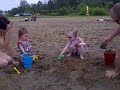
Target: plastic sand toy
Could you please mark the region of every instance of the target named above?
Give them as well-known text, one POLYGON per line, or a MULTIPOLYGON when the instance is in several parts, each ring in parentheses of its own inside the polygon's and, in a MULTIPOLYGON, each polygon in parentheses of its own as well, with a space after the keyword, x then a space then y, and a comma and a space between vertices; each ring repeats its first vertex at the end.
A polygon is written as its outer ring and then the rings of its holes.
POLYGON ((34 54, 22 54, 21 56, 23 63, 24 68, 32 68, 33 58, 34 60, 34 54))
POLYGON ((115 60, 116 52, 117 51, 110 50, 106 50, 105 52, 104 50, 104 55, 105 65, 110 66, 108 65, 113 65, 115 60))
POLYGON ((39 55, 34 55, 34 61, 38 61, 39 59, 39 55))
POLYGON ((17 74, 20 74, 20 71, 15 67, 12 68, 16 71, 17 74))
POLYGON ((56 59, 61 60, 65 58, 65 55, 62 55, 60 56, 56 59))

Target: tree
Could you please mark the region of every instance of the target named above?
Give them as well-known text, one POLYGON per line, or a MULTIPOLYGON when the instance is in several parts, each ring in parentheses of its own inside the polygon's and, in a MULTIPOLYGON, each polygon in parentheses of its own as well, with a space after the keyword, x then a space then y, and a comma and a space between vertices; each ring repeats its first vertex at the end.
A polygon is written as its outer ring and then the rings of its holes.
POLYGON ((43 7, 43 3, 40 1, 38 1, 37 5, 37 9, 41 10, 43 7))
POLYGON ((31 4, 31 8, 33 12, 33 13, 37 12, 37 4, 31 4))
POLYGON ((77 0, 69 0, 69 4, 71 7, 75 7, 77 4, 77 0))
POLYGON ((26 9, 30 8, 30 6, 27 2, 26 0, 21 0, 20 3, 20 7, 23 12, 25 12, 26 9))
MULTIPOLYGON (((48 15, 52 13, 52 14, 57 15, 58 15, 58 13, 61 15, 65 15, 70 14, 72 13, 73 15, 78 13, 79 14, 84 14, 83 10, 84 11, 86 10, 85 7, 88 6, 91 8, 93 8, 93 9, 97 7, 102 8, 104 8, 105 11, 109 12, 110 8, 116 3, 120 2, 120 0, 48 0, 48 3, 43 3, 39 0, 37 4, 30 4, 25 0, 20 0, 20 6, 18 8, 14 8, 11 10, 9 11, 14 14, 18 13, 22 13, 27 12, 34 13, 34 12, 43 14, 48 15)), ((96 13, 98 9, 99 12, 99 10, 98 8, 96 11, 96 13)))
POLYGON ((69 0, 54 0, 56 10, 57 9, 59 9, 63 7, 68 7, 69 5, 69 0))
POLYGON ((54 4, 52 0, 49 0, 48 2, 48 6, 49 10, 53 10, 54 8, 54 4))

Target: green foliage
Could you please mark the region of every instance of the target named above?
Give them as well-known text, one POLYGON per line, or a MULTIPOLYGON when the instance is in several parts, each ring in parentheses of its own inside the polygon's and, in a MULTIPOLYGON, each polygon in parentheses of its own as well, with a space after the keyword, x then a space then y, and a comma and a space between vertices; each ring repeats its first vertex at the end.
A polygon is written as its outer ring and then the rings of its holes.
POLYGON ((83 8, 82 6, 79 10, 78 15, 86 15, 86 10, 87 12, 86 7, 85 5, 83 8))
POLYGON ((59 13, 57 12, 52 12, 48 15, 53 16, 59 16, 59 13))
POLYGON ((113 2, 107 2, 105 5, 106 10, 107 9, 109 9, 113 6, 113 2))
POLYGON ((72 14, 71 13, 73 14, 74 13, 75 15, 76 11, 74 7, 69 7, 67 8, 68 14, 72 14))
POLYGON ((63 7, 59 9, 59 15, 68 15, 68 11, 66 7, 63 7))
POLYGON ((86 7, 87 5, 83 3, 82 3, 78 5, 76 11, 78 16, 79 15, 86 15, 86 11, 87 11, 86 7))
POLYGON ((113 5, 114 4, 120 2, 120 0, 48 0, 48 3, 43 3, 39 0, 37 4, 30 4, 26 1, 28 0, 21 0, 20 4, 21 5, 16 8, 11 9, 8 13, 10 14, 8 15, 12 15, 12 16, 16 14, 28 12, 29 13, 39 13, 43 15, 54 15, 52 16, 61 15, 86 15, 86 6, 89 6, 89 9, 90 15, 106 15, 110 10, 110 9, 113 5))
POLYGON ((76 11, 79 12, 83 7, 88 6, 86 4, 82 3, 78 5, 77 4, 77 8, 76 11))
POLYGON ((97 7, 95 8, 91 8, 90 11, 90 15, 93 15, 98 16, 96 15, 101 16, 107 15, 107 13, 105 9, 103 8, 97 7))

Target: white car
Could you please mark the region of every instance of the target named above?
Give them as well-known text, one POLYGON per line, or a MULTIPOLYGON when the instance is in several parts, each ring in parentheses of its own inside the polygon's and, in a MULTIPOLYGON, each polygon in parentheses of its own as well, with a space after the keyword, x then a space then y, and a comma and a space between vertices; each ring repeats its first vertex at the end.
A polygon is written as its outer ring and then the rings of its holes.
POLYGON ((17 14, 13 16, 18 17, 21 15, 17 14))

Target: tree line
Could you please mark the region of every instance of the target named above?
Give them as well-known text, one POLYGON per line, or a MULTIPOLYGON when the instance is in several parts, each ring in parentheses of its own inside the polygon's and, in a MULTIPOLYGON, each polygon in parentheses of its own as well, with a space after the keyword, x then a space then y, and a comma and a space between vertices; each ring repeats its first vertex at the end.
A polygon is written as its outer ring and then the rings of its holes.
POLYGON ((14 8, 8 11, 8 13, 11 17, 12 16, 16 14, 23 13, 37 13, 41 15, 50 15, 54 16, 65 15, 86 15, 86 9, 87 11, 86 6, 90 7, 89 8, 89 14, 92 15, 108 15, 109 13, 110 8, 116 3, 120 2, 120 0, 50 0, 46 3, 44 3, 40 1, 37 2, 39 3, 34 4, 30 4, 25 0, 21 0, 20 3, 20 5, 16 8, 14 8))

